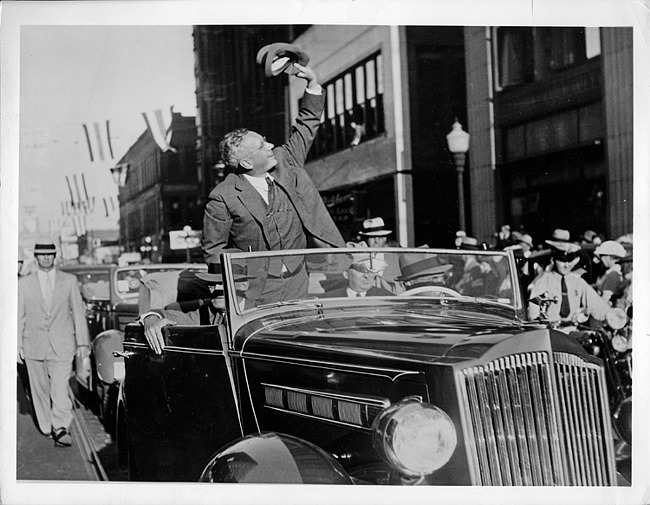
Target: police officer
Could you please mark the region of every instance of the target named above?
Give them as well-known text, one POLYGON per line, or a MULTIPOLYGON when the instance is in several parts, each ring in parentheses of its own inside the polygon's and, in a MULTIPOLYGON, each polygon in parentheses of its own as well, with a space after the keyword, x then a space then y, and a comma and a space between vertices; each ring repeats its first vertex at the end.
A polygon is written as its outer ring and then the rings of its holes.
POLYGON ((541 296, 552 298, 557 298, 558 303, 551 304, 548 310, 548 319, 552 321, 575 321, 577 316, 582 312, 600 321, 604 320, 610 307, 587 282, 572 270, 579 260, 578 253, 580 246, 574 243, 561 241, 547 240, 546 242, 551 248, 551 269, 546 271, 534 280, 531 286, 528 313, 531 320, 540 317, 540 306, 532 301, 541 296))

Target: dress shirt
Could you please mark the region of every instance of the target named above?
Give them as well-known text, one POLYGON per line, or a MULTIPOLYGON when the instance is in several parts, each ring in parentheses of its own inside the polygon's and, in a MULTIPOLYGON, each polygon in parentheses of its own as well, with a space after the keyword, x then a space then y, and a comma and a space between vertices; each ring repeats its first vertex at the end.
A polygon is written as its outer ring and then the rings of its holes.
MULTIPOLYGON (((565 276, 569 304, 571 312, 566 319, 570 319, 582 309, 598 320, 604 320, 610 307, 587 282, 578 275, 571 273, 565 276)), ((534 298, 546 292, 558 298, 558 303, 551 304, 548 310, 548 320, 560 320, 560 304, 562 297, 561 281, 562 277, 558 272, 545 272, 532 283, 530 298, 534 298)), ((529 302, 528 311, 530 319, 536 319, 539 315, 539 306, 529 302)))
POLYGON ((366 291, 362 292, 358 292, 353 290, 348 287, 346 289, 347 296, 350 297, 365 297, 367 293, 366 291))
POLYGON ((275 180, 272 175, 267 173, 264 177, 254 177, 247 174, 243 174, 245 178, 261 196, 268 206, 269 201, 268 196, 268 183, 265 177, 270 177, 274 182, 275 180))
POLYGON ((45 300, 47 304, 51 304, 54 291, 55 275, 55 269, 53 268, 47 272, 41 269, 38 270, 38 275, 41 291, 45 300), (45 283, 49 283, 49 291, 48 291, 45 283))

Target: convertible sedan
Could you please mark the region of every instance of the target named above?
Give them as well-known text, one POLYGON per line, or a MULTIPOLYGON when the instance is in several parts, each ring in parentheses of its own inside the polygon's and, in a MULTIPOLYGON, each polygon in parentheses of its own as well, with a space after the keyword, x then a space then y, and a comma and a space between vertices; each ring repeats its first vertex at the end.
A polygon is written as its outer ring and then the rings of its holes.
POLYGON ((126 375, 121 387, 118 417, 118 444, 127 462, 132 480, 270 483, 526 486, 612 486, 618 483, 603 365, 566 334, 526 319, 512 252, 362 247, 358 248, 222 254, 223 286, 214 287, 215 296, 225 296, 225 314, 215 326, 168 326, 163 329, 165 344, 162 355, 150 350, 139 325, 127 325, 124 346, 126 375))

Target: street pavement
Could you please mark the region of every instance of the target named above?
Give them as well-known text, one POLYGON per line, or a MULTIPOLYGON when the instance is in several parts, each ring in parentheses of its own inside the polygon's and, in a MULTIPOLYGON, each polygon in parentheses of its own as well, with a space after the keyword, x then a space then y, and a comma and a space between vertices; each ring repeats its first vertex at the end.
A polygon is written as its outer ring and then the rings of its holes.
POLYGON ((23 383, 26 379, 26 374, 19 368, 17 384, 17 447, 16 480, 49 480, 82 481, 96 480, 91 467, 87 462, 78 432, 73 424, 71 431, 73 439, 73 445, 69 448, 63 448, 55 447, 53 440, 41 434, 35 423, 31 402, 27 396, 23 383))

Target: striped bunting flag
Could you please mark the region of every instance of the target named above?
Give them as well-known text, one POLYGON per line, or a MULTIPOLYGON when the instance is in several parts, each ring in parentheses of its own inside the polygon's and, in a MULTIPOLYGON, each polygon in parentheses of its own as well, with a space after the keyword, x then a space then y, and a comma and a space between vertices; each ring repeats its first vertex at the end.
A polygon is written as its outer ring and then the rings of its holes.
POLYGON ((176 151, 170 144, 172 132, 173 105, 167 109, 158 109, 152 112, 142 112, 147 128, 151 133, 156 143, 163 152, 169 151, 176 152, 176 151))
POLYGON ((113 155, 110 132, 109 120, 106 120, 105 125, 105 131, 103 131, 100 123, 98 122, 93 123, 91 130, 88 124, 83 124, 83 127, 87 143, 91 162, 98 161, 113 160, 113 155))

